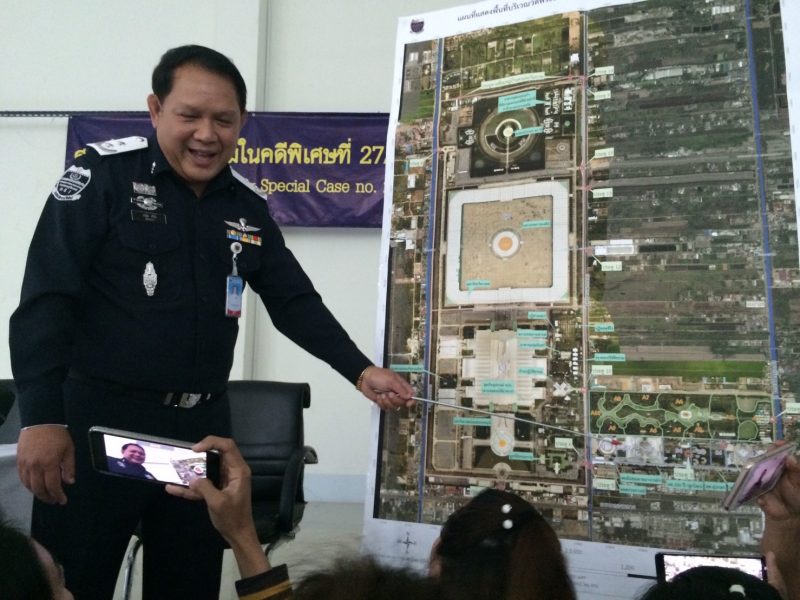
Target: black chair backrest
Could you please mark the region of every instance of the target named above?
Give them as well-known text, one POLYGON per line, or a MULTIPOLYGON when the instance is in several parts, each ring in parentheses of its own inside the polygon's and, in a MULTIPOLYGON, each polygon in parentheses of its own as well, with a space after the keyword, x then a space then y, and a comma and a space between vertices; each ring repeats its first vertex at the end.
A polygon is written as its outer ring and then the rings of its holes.
POLYGON ((20 419, 18 407, 15 401, 15 390, 12 379, 0 379, 0 444, 16 443, 18 438, 20 427, 20 419))
MULTIPOLYGON (((309 384, 266 381, 232 381, 227 385, 231 408, 232 436, 252 471, 252 487, 254 500, 280 500, 283 476, 290 459, 296 460, 304 445, 303 422, 303 410, 310 406, 310 389, 309 384)), ((302 501, 302 485, 299 485, 297 500, 302 501)))

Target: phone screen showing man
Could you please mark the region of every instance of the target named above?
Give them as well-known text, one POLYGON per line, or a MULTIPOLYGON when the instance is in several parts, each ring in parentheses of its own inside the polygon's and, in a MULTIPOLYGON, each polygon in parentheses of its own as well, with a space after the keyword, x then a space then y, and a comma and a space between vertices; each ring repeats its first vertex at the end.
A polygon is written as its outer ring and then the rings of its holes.
POLYGON ((108 471, 112 473, 186 486, 193 479, 206 476, 206 453, 196 453, 190 449, 147 441, 132 439, 104 433, 103 438, 107 460, 108 471))

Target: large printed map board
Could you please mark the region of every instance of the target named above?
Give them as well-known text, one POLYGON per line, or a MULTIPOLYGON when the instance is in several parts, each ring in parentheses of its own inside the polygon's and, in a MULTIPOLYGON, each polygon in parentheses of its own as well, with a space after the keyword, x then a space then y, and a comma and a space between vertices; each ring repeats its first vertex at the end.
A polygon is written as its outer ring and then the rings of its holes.
POLYGON ((741 554, 756 552, 763 522, 756 506, 726 513, 719 504, 745 462, 778 438, 798 438, 800 375, 800 273, 783 23, 788 21, 775 0, 656 0, 612 4, 554 2, 483 4, 400 20, 395 98, 390 124, 384 242, 386 305, 382 310, 384 363, 407 376, 428 404, 378 417, 372 515, 365 525, 367 548, 421 562, 435 526, 485 486, 509 489, 534 502, 566 543, 581 597, 619 597, 643 585, 627 575, 653 575, 652 548, 741 554))

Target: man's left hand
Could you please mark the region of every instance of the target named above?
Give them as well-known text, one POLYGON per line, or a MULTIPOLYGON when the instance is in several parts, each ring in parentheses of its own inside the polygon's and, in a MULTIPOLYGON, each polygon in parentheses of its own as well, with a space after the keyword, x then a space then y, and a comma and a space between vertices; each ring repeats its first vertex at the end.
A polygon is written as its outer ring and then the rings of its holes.
POLYGON ((404 406, 410 408, 414 406, 415 402, 412 398, 414 394, 414 388, 398 374, 392 370, 375 366, 369 366, 364 373, 360 388, 363 395, 374 402, 383 410, 398 409, 404 406))

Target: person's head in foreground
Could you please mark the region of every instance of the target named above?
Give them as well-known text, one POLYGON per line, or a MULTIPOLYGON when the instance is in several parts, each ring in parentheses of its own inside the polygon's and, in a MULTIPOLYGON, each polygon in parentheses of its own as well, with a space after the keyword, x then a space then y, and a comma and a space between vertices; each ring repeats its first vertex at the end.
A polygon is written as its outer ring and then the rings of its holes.
POLYGON ((292 598, 297 600, 437 600, 441 597, 438 584, 433 580, 403 569, 382 566, 369 558, 352 561, 338 561, 331 570, 316 572, 306 577, 295 587, 292 598))
POLYGON ((652 585, 639 600, 781 600, 781 596, 775 588, 756 577, 736 569, 713 566, 703 566, 689 569, 677 575, 670 581, 652 585))
POLYGON ((0 521, 0 598, 18 600, 72 600, 73 596, 64 586, 63 572, 50 553, 38 543, 7 523, 0 521))
POLYGON ((532 504, 512 493, 491 489, 482 492, 448 518, 432 551, 431 558, 431 575, 439 577, 446 598, 471 597, 500 598, 508 600, 574 600, 575 595, 558 539, 554 531, 532 504))

